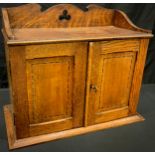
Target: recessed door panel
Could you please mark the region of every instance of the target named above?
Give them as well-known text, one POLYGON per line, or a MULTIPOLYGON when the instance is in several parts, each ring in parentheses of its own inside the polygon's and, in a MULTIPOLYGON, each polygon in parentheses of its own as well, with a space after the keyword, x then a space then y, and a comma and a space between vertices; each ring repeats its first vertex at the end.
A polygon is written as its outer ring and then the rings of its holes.
POLYGON ((49 58, 33 60, 28 61, 28 68, 29 74, 28 72, 29 85, 32 89, 29 89, 29 106, 30 112, 29 110, 30 122, 31 124, 40 123, 44 122, 72 117, 72 104, 73 98, 72 94, 73 84, 73 61, 74 61, 73 57, 61 57, 59 58, 49 58))
POLYGON ((129 102, 130 90, 132 83, 132 79, 134 71, 135 64, 137 52, 136 50, 134 51, 133 49, 139 49, 135 46, 135 42, 138 47, 138 40, 137 42, 134 40, 132 47, 132 41, 129 41, 130 45, 126 44, 122 44, 120 46, 121 41, 116 41, 102 42, 90 43, 90 53, 89 70, 90 75, 89 80, 87 84, 87 93, 89 94, 87 98, 87 106, 86 125, 89 125, 103 122, 127 116, 129 113, 129 102), (129 48, 125 48, 126 45, 129 48))
POLYGON ((98 84, 99 88, 98 99, 98 104, 96 108, 98 109, 95 109, 99 112, 104 112, 102 111, 110 110, 116 108, 120 108, 124 106, 128 106, 128 100, 131 83, 131 80, 133 72, 135 59, 135 54, 137 53, 131 52, 124 52, 122 53, 115 53, 113 54, 101 55, 100 71, 101 73, 99 79, 100 79, 98 84))
POLYGON ((86 77, 87 51, 87 43, 69 43, 63 44, 38 45, 34 45, 30 47, 32 48, 27 47, 26 58, 27 87, 28 96, 29 126, 29 132, 30 136, 31 136, 54 132, 83 126, 84 110, 85 81, 86 77))

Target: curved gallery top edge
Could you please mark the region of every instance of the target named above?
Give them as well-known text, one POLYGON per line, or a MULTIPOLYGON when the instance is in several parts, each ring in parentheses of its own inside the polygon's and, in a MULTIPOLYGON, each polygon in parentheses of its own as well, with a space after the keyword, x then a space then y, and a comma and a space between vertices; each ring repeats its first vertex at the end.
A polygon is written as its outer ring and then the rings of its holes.
POLYGON ((18 7, 13 7, 4 9, 3 7, 2 12, 2 14, 6 13, 5 14, 5 19, 3 15, 4 31, 5 30, 8 37, 10 39, 14 40, 15 38, 13 33, 13 29, 35 28, 74 28, 79 27, 77 28, 84 27, 95 27, 114 26, 120 28, 146 33, 151 33, 151 31, 143 29, 138 27, 134 24, 133 23, 123 11, 111 9, 104 8, 104 7, 93 4, 88 5, 86 8, 88 10, 83 10, 76 6, 72 4, 61 4, 55 5, 41 12, 42 8, 39 4, 26 4, 18 7))
POLYGON ((119 10, 109 9, 103 7, 95 4, 91 4, 87 6, 87 10, 83 10, 76 6, 72 4, 60 4, 52 6, 49 8, 43 11, 41 11, 42 7, 38 4, 27 4, 16 7, 8 8, 7 9, 7 10, 10 22, 10 27, 13 28, 48 28, 69 27, 84 27, 107 26, 112 25, 125 28, 127 29, 131 29, 137 31, 142 31, 147 33, 151 31, 142 29, 134 25, 132 22, 125 13, 119 10), (70 19, 65 18, 68 15, 70 15, 70 19), (63 16, 64 15, 63 19, 58 18, 62 15, 63 16), (65 9, 67 14, 63 14, 65 9))

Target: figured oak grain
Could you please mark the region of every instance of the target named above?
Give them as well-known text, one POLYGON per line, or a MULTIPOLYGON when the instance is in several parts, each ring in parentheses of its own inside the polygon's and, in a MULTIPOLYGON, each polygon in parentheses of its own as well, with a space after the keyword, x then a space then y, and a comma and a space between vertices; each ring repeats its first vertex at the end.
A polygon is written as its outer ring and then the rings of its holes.
POLYGON ((131 85, 133 77, 133 73, 134 71, 137 52, 139 51, 139 44, 138 40, 128 40, 129 44, 122 43, 127 41, 118 40, 117 41, 93 42, 90 45, 90 50, 92 53, 90 58, 91 60, 91 67, 87 69, 90 70, 90 79, 88 84, 87 82, 87 91, 89 91, 86 103, 87 103, 87 115, 86 124, 91 125, 96 123, 100 123, 105 121, 109 121, 111 119, 115 119, 129 115, 129 98, 131 85), (97 90, 95 91, 90 87, 91 85, 95 86, 97 90))
POLYGON ((151 31, 146 30, 139 28, 132 23, 125 13, 119 10, 107 9, 97 5, 89 5, 85 11, 71 4, 61 4, 48 8, 47 10, 41 11, 41 6, 37 4, 27 4, 18 7, 8 8, 3 8, 2 13, 3 17, 4 29, 6 31, 6 35, 9 39, 7 43, 10 44, 26 44, 51 42, 74 41, 99 40, 114 39, 118 38, 122 39, 129 38, 135 38, 139 37, 144 38, 148 38, 152 37, 151 31), (59 17, 62 16, 64 11, 68 12, 66 15, 72 17, 68 20, 66 19, 60 20, 59 17))
POLYGON ((72 102, 73 98, 72 94, 73 84, 73 78, 74 72, 73 74, 74 65, 73 67, 74 62, 74 58, 72 57, 61 57, 59 58, 47 58, 43 59, 31 60, 27 62, 27 74, 28 82, 29 102, 29 106, 30 112, 29 116, 31 124, 35 124, 40 123, 68 118, 68 117, 72 117, 72 102), (48 92, 44 90, 48 90, 49 94, 48 92))
POLYGON ((2 30, 5 41, 6 56, 10 88, 11 104, 4 107, 5 116, 9 145, 10 149, 12 149, 48 141, 86 133, 118 126, 144 120, 145 119, 137 114, 137 107, 146 56, 149 39, 153 36, 150 31, 142 29, 134 25, 124 12, 119 10, 107 9, 93 4, 88 6, 83 10, 71 4, 61 4, 53 6, 43 11, 39 4, 26 4, 18 7, 4 8, 2 10, 3 29, 2 30))
POLYGON ((7 127, 7 132, 9 144, 9 149, 14 149, 36 144, 50 141, 58 139, 60 139, 75 136, 88 133, 91 132, 108 129, 111 128, 118 127, 124 125, 130 124, 132 123, 144 121, 144 118, 140 115, 138 114, 115 120, 90 126, 86 127, 82 127, 64 131, 52 133, 46 134, 43 135, 30 137, 22 139, 14 139, 15 136, 16 138, 16 134, 14 129, 14 125, 12 119, 12 113, 11 115, 12 109, 11 111, 10 105, 6 105, 5 107, 4 105, 4 111, 6 123, 8 128, 7 127))
POLYGON ((14 117, 16 126, 17 138, 29 137, 29 126, 28 107, 28 100, 27 91, 27 87, 26 83, 27 83, 26 73, 25 48, 24 46, 16 46, 9 48, 9 50, 10 64, 12 77, 12 88, 13 104, 12 102, 14 109, 14 117))
POLYGON ((144 68, 145 64, 145 62, 149 41, 148 39, 141 39, 140 42, 139 53, 138 51, 137 60, 135 66, 135 68, 133 78, 132 84, 130 97, 129 101, 130 105, 130 112, 133 114, 135 114, 137 109, 138 101, 140 93, 141 86, 143 75, 144 68))
POLYGON ((43 28, 72 27, 78 27, 97 26, 101 26, 111 25, 114 13, 113 14, 114 10, 107 9, 94 5, 90 5, 87 7, 88 11, 84 11, 77 7, 71 4, 61 4, 48 8, 48 9, 41 12, 40 7, 36 4, 30 4, 26 6, 25 5, 25 9, 23 9, 24 6, 17 7, 14 9, 8 9, 9 14, 13 20, 11 22, 11 27, 14 28, 43 28), (71 16, 71 20, 60 20, 58 16, 62 15, 64 10, 67 10, 69 15, 71 16), (27 10, 31 10, 27 13, 25 11, 27 7, 27 10), (20 14, 18 13, 16 12, 20 12, 20 14))
POLYGON ((54 132, 73 128, 83 126, 84 104, 85 86, 87 55, 87 42, 83 43, 70 43, 66 44, 38 45, 33 45, 29 47, 26 47, 26 57, 28 86, 27 86, 29 105, 29 119, 30 117, 29 131, 31 136, 54 132))
POLYGON ((151 34, 147 34, 143 32, 139 32, 125 29, 123 29, 113 26, 107 26, 103 27, 92 27, 72 28, 55 28, 51 29, 45 28, 39 28, 13 29, 14 39, 15 40, 10 40, 9 39, 8 44, 24 44, 41 43, 50 42, 48 43, 55 42, 60 42, 79 41, 83 41, 92 40, 96 41, 101 40, 109 40, 118 38, 122 39, 129 38, 138 38, 136 37, 143 38, 147 38, 152 36, 151 34))

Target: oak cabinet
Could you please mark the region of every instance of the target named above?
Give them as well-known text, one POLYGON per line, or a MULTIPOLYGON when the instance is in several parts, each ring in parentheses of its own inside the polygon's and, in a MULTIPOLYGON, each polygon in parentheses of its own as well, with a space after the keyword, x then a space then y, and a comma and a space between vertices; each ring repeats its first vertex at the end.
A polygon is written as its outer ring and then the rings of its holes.
POLYGON ((3 21, 3 33, 5 40, 6 54, 6 58, 10 88, 11 104, 5 106, 4 109, 9 144, 9 148, 12 149, 43 142, 72 136, 123 125, 144 120, 145 119, 136 112, 146 55, 149 40, 152 36, 150 31, 138 28, 130 21, 124 13, 118 10, 112 10, 93 5, 88 6, 88 11, 84 11, 70 4, 62 4, 52 7, 42 12, 41 13, 39 4, 29 4, 18 7, 2 9, 3 21))

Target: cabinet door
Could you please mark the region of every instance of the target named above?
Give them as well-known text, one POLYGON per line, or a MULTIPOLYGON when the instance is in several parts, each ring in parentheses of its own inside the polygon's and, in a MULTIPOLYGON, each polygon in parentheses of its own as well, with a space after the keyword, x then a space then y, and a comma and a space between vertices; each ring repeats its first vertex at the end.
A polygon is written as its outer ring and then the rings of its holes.
MULTIPOLYGON (((22 116, 26 116, 21 119, 19 115, 16 117, 17 133, 18 138, 37 135, 59 131, 83 126, 84 103, 85 87, 87 55, 87 43, 82 43, 62 43, 58 44, 36 45, 32 45, 26 46, 23 50, 25 51, 17 51, 19 52, 23 52, 24 57, 22 61, 24 73, 26 77, 25 82, 21 84, 21 88, 24 85, 23 89, 26 88, 27 92, 24 90, 20 89, 25 92, 23 98, 27 96, 27 100, 23 103, 16 105, 15 109, 21 109, 19 108, 26 109, 18 112, 22 116), (21 131, 22 128, 25 132, 21 131)), ((18 66, 16 66, 16 70, 18 73, 18 66)), ((18 55, 19 53, 15 53, 18 55)), ((20 88, 20 82, 19 85, 20 88)))
POLYGON ((136 56, 139 50, 139 40, 118 40, 116 41, 107 41, 90 43, 89 64, 88 68, 89 72, 87 87, 87 96, 86 103, 87 101, 86 121, 86 125, 89 125, 103 122, 108 121, 119 118, 129 115, 129 100, 130 92, 135 65, 136 60, 136 56))

